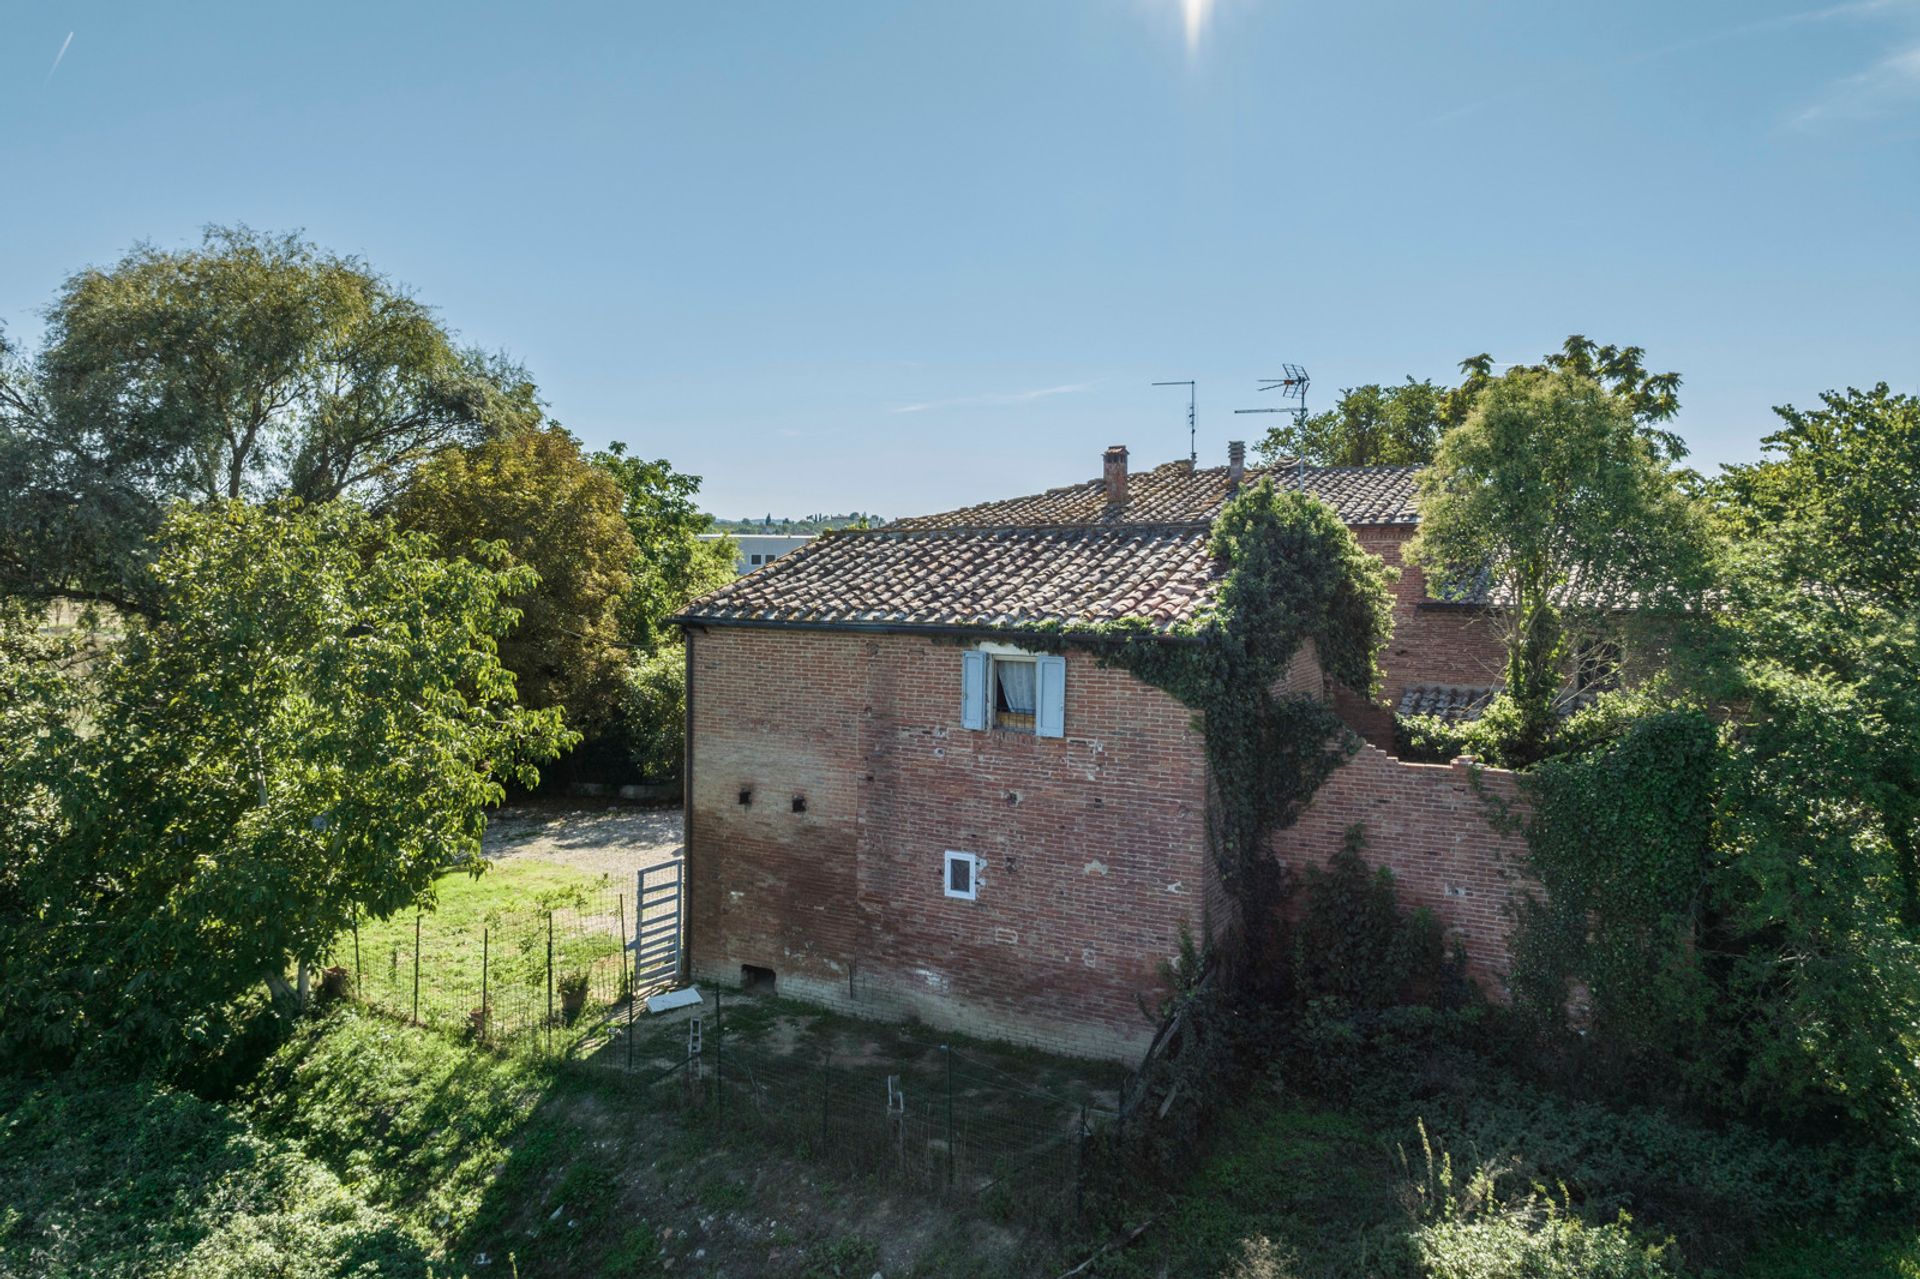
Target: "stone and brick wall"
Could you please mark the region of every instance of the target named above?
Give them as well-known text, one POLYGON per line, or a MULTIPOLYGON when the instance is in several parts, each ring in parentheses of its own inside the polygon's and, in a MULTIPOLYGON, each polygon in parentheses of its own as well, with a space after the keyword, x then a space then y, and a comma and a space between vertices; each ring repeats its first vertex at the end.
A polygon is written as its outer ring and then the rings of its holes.
MULTIPOLYGON (((1165 693, 1076 651, 1067 654, 1064 738, 961 729, 961 647, 914 636, 716 628, 691 632, 690 953, 696 977, 737 984, 745 964, 774 971, 779 991, 872 1016, 916 1016, 939 1027, 1093 1056, 1129 1058, 1153 1033, 1139 1001, 1152 1007, 1161 992, 1160 965, 1176 953, 1182 926, 1200 936, 1211 869, 1204 842, 1205 757, 1193 712, 1165 693), (969 851, 984 859, 978 901, 944 896, 945 850, 969 851)), ((1301 666, 1289 675, 1311 687, 1318 669, 1301 666)))
POLYGON ((1430 684, 1486 686, 1504 683, 1504 649, 1496 619, 1480 611, 1434 605, 1428 595, 1423 571, 1402 561, 1405 546, 1416 530, 1407 526, 1356 526, 1353 531, 1361 546, 1401 571, 1393 589, 1394 635, 1381 661, 1383 675, 1381 696, 1370 704, 1342 687, 1334 690, 1334 706, 1344 719, 1372 744, 1392 750, 1392 711, 1406 687, 1430 684))
MULTIPOLYGON (((1471 783, 1472 766, 1459 762, 1448 765, 1410 764, 1369 744, 1324 782, 1297 824, 1273 835, 1274 856, 1294 871, 1308 864, 1323 865, 1342 845, 1348 828, 1358 822, 1365 827, 1364 862, 1393 870, 1402 908, 1428 907, 1464 948, 1472 976, 1492 999, 1507 998, 1514 899, 1537 888, 1525 868, 1526 845, 1520 833, 1497 830, 1489 823, 1487 802, 1471 783)), ((1480 789, 1523 812, 1513 772, 1480 767, 1480 789)))

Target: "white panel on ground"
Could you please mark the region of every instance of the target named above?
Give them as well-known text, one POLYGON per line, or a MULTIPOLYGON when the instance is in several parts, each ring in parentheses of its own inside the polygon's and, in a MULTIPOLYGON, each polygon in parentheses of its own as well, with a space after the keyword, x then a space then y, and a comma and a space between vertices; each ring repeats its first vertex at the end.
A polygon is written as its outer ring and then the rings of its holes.
POLYGON ((702 997, 696 988, 691 986, 683 989, 652 995, 645 1001, 648 1013, 659 1013, 702 1003, 702 997))

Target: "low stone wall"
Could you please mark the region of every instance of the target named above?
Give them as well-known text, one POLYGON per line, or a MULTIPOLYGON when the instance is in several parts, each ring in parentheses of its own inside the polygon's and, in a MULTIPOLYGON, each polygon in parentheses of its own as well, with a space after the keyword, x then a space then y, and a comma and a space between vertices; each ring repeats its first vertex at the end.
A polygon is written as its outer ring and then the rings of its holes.
POLYGON ((1509 996, 1510 946, 1515 920, 1513 905, 1521 894, 1537 890, 1525 867, 1526 844, 1519 832, 1494 829, 1488 795, 1499 798, 1524 814, 1515 773, 1460 761, 1447 765, 1405 763, 1368 744, 1324 783, 1298 822, 1273 836, 1274 855, 1293 871, 1310 864, 1322 865, 1341 848, 1347 829, 1357 823, 1365 827, 1363 861, 1392 870, 1403 907, 1428 907, 1465 949, 1470 973, 1489 997, 1503 1001, 1509 996))

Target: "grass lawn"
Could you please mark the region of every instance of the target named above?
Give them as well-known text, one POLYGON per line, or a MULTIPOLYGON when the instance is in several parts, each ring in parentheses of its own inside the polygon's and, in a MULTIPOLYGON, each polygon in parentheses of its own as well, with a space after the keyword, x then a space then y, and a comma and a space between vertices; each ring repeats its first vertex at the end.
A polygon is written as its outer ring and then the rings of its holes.
MULTIPOLYGON (((483 966, 488 1041, 545 1050, 549 1008, 549 923, 550 919, 555 1050, 564 1050, 598 1023, 596 1015, 619 1001, 624 993, 623 911, 631 910, 631 891, 603 877, 527 857, 500 861, 479 877, 462 873, 445 876, 436 885, 437 908, 419 915, 419 1022, 458 1034, 473 1034, 473 1015, 483 1004, 483 966), (570 976, 587 984, 587 1014, 568 1021, 562 1014, 564 986, 570 976)), ((359 991, 362 1001, 402 1018, 414 1015, 415 916, 411 913, 363 923, 358 930, 359 991)), ((355 938, 341 940, 333 962, 355 969, 355 938)))

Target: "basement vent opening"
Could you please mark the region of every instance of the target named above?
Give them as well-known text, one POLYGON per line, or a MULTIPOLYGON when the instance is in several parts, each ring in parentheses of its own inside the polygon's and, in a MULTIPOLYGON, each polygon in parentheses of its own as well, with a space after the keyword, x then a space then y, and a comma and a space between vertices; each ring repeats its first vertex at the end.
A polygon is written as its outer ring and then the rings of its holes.
POLYGON ((743 806, 750 806, 752 801, 752 790, 748 788, 739 789, 738 796, 738 803, 743 806))
POLYGON ((776 987, 776 975, 774 969, 744 963, 741 967, 741 984, 744 991, 750 993, 774 994, 776 987))
POLYGON ((805 796, 795 795, 792 800, 792 812, 797 813, 805 813, 807 810, 807 802, 805 796))

